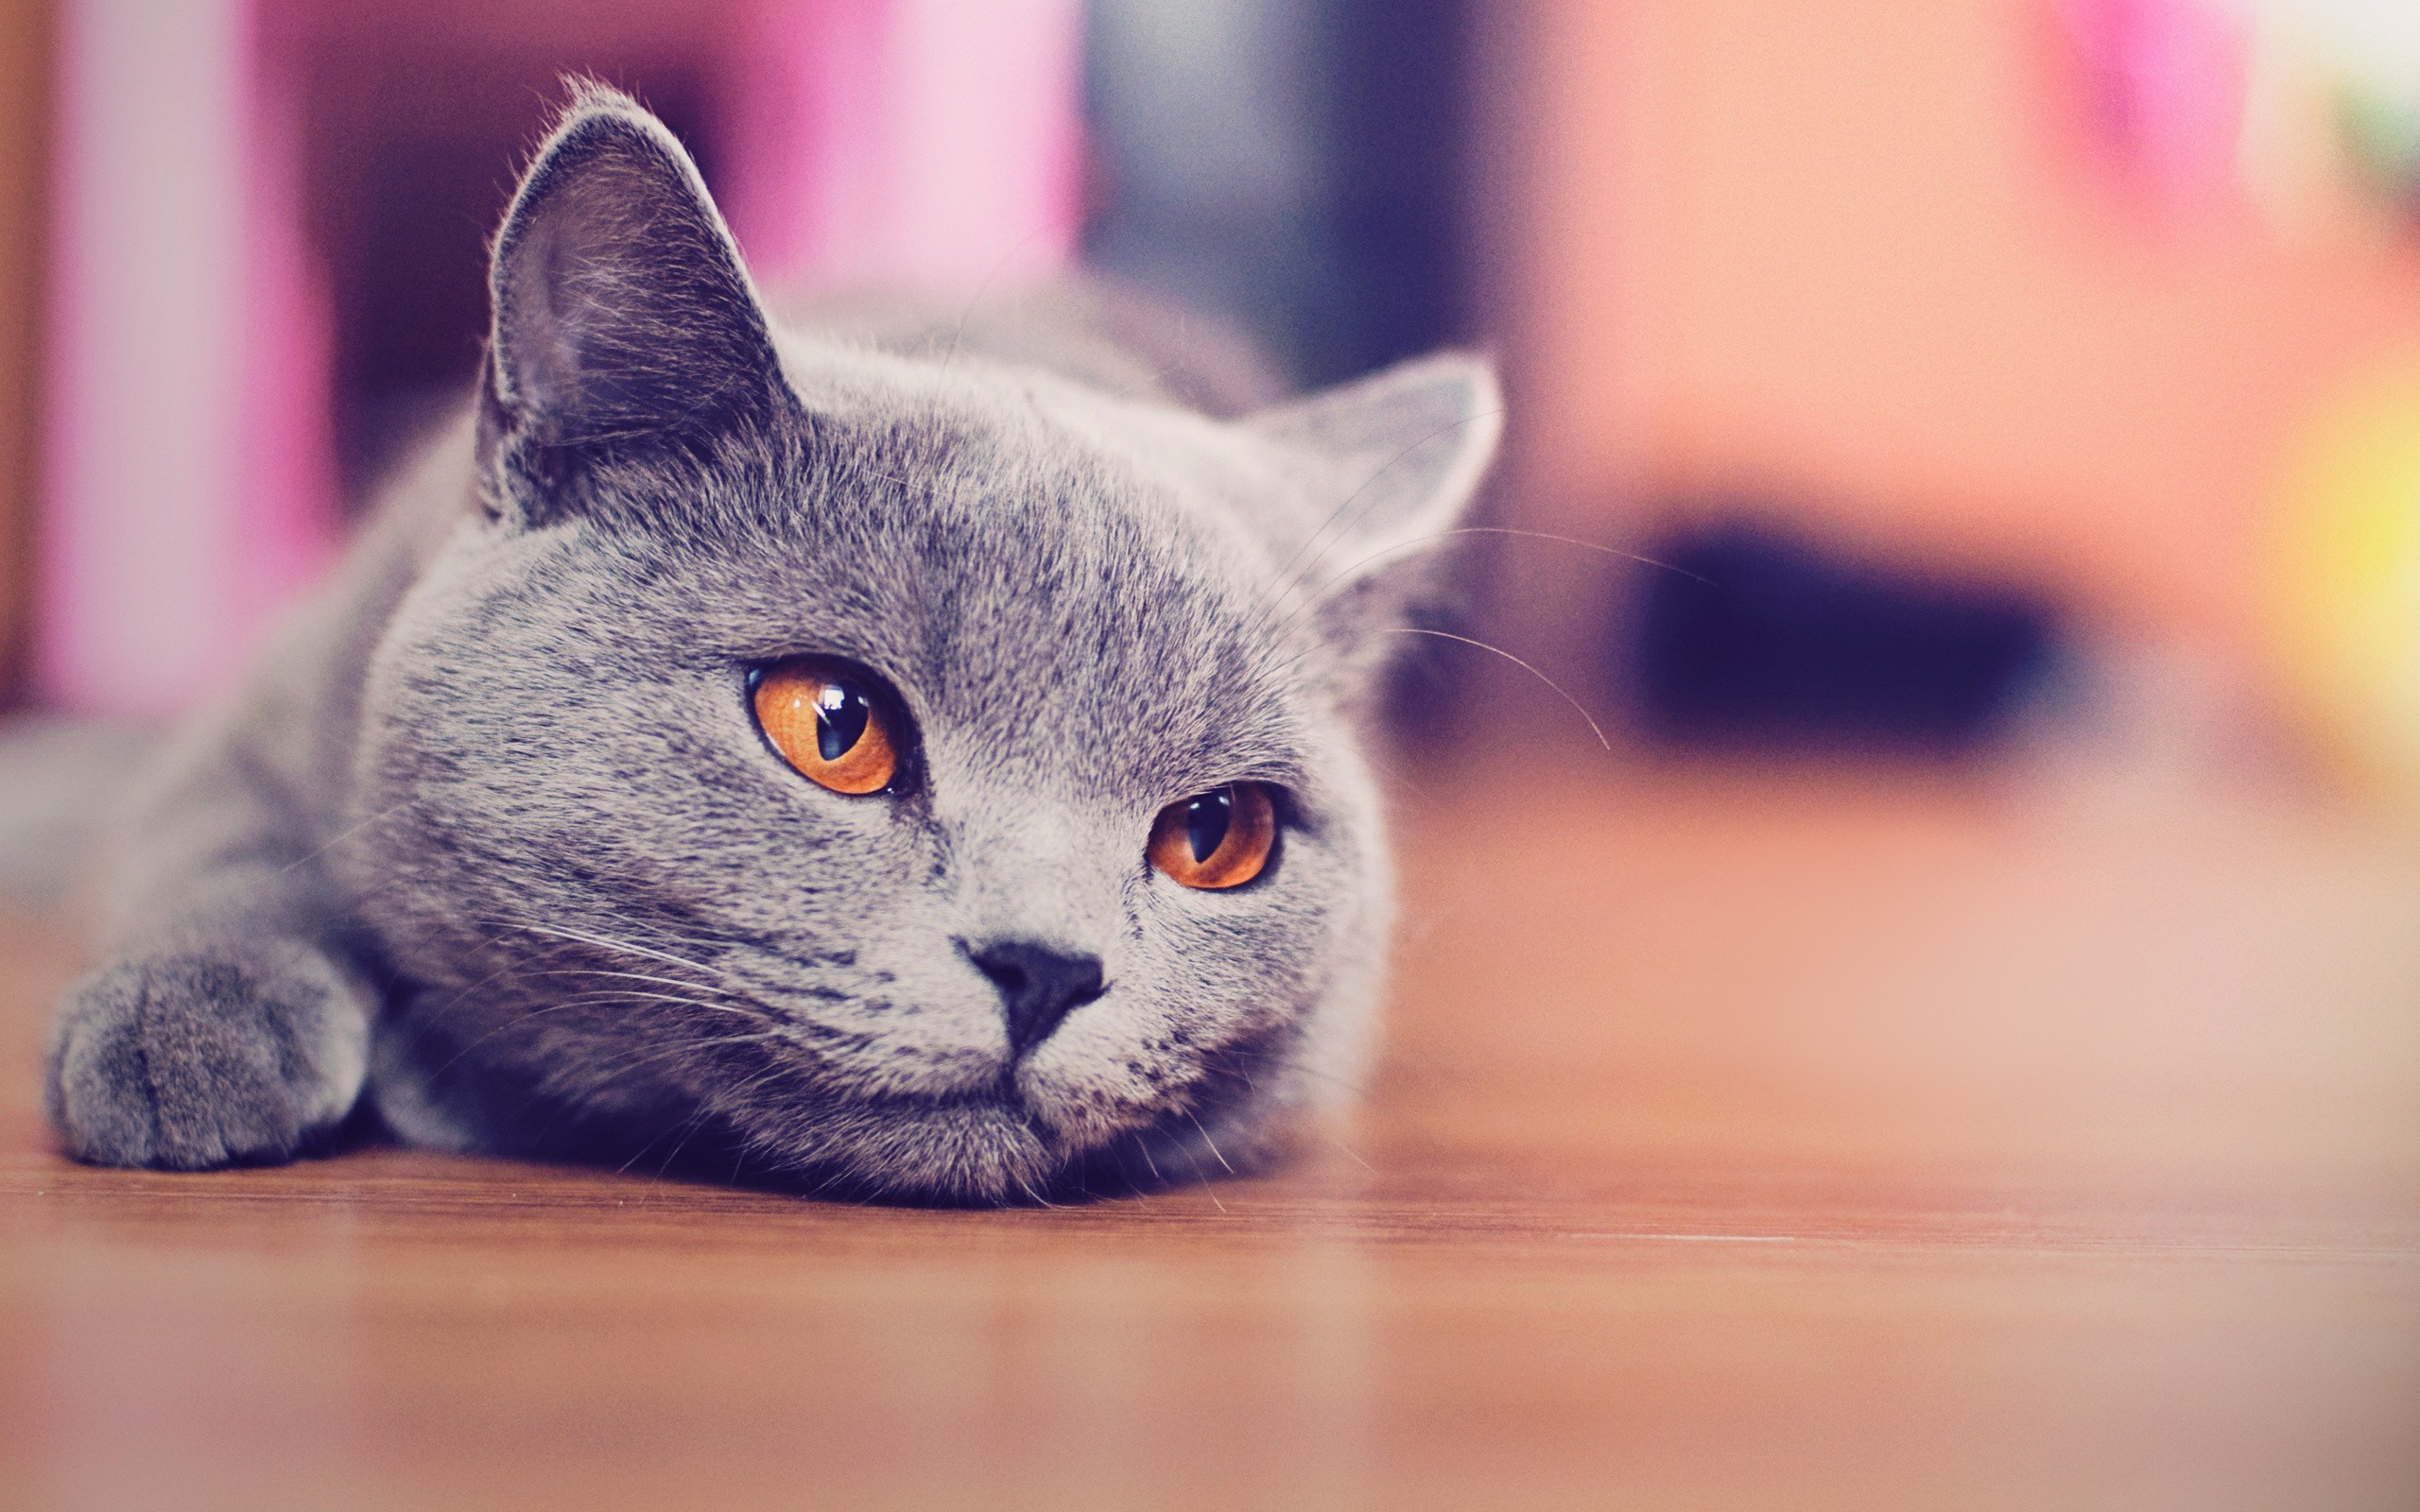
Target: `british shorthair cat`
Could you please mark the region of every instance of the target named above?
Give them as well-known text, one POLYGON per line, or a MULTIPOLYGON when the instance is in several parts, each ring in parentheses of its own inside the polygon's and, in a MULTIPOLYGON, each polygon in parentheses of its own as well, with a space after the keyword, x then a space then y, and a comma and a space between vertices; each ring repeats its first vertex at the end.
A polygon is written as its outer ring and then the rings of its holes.
POLYGON ((972 339, 944 321, 880 340, 774 319, 682 146, 627 97, 583 87, 522 181, 492 254, 493 332, 476 404, 398 478, 334 583, 285 632, 236 696, 185 729, 157 764, 115 862, 102 964, 63 997, 47 1061, 48 1110, 71 1154, 97 1163, 186 1169, 285 1160, 320 1144, 363 1104, 403 1140, 455 1149, 682 1167, 862 1196, 991 1204, 1133 1188, 1264 1160, 1296 1114, 1353 1082, 1369 1039, 1390 923, 1391 867, 1361 727, 1373 684, 1497 441, 1499 399, 1484 363, 1450 354, 1241 415, 1178 402, 1150 363, 1072 321, 1029 339, 972 339))

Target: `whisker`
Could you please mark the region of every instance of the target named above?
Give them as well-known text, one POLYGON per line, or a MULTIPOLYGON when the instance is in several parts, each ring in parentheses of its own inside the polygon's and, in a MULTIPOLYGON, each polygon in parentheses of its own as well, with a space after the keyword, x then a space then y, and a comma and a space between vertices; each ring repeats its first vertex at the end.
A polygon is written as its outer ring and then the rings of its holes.
POLYGON ((685 1053, 726 1045, 757 1042, 792 1038, 781 1028, 775 1027, 756 1034, 729 1036, 695 1040, 682 1040, 668 1044, 645 1046, 636 1059, 628 1055, 609 1060, 606 1065, 612 1068, 612 1074, 623 1074, 631 1070, 685 1053))
POLYGON ((1369 1094, 1368 1089, 1362 1085, 1305 1064, 1298 1064, 1288 1068, 1296 1073, 1312 1076, 1330 1083, 1353 1093, 1357 1097, 1366 1098, 1369 1094))
MULTIPOLYGON (((731 1036, 697 1040, 683 1040, 670 1044, 643 1046, 637 1051, 612 1058, 588 1073, 587 1079, 591 1088, 614 1077, 624 1076, 666 1059, 698 1051, 730 1045, 760 1042, 789 1038, 780 1030, 769 1030, 758 1034, 731 1036)), ((575 1099, 565 1098, 566 1109, 575 1099)))
POLYGON ((1373 1175, 1377 1174, 1374 1166, 1339 1136, 1329 1132, 1324 1136, 1340 1150, 1373 1175))
MULTIPOLYGON (((358 918, 362 905, 381 893, 413 880, 420 874, 415 869, 400 867, 390 867, 376 880, 349 893, 338 902, 323 904, 320 911, 325 918, 337 920, 348 920, 358 918)), ((329 880, 354 880, 333 878, 329 880)))
MULTIPOLYGON (((670 1057, 717 1047, 789 1038, 777 1029, 754 1035, 743 1035, 642 1047, 648 1054, 616 1057, 588 1074, 584 1089, 567 1090, 542 1084, 523 1098, 520 1107, 524 1112, 543 1096, 554 1096, 559 1105, 544 1125, 532 1137, 531 1143, 541 1145, 565 1115, 574 1111, 582 1100, 579 1091, 592 1091, 612 1078, 625 1076, 670 1057)), ((642 1152, 655 1143, 651 1139, 642 1152)))
POLYGON ((1191 1109, 1186 1108, 1186 1116, 1200 1133, 1203 1143, 1231 1177, 1237 1174, 1235 1168, 1225 1158, 1199 1118, 1191 1109))
POLYGON ((1030 229, 997 258, 977 285, 960 313, 953 328, 949 346, 941 364, 943 372, 947 372, 959 353, 966 324, 988 293, 992 284, 1019 254, 1025 251, 1042 233, 1043 228, 1038 226, 1030 229))
MULTIPOLYGON (((410 1049, 414 1055, 439 1025, 443 1015, 483 988, 519 970, 526 962, 514 961, 499 967, 483 978, 461 988, 437 1006, 416 1015, 418 1022, 414 1025, 410 1049)), ((458 1052, 440 1071, 450 1068, 453 1063, 487 1039, 519 1022, 539 1008, 525 1008, 458 1052)), ((559 945, 543 949, 532 959, 542 959, 566 947, 559 945)))
POLYGON ((1599 723, 1574 696, 1531 663, 1501 648, 1475 639, 1443 631, 1413 627, 1396 627, 1388 628, 1387 633, 1429 636, 1478 648, 1509 661, 1530 673, 1554 691, 1580 714, 1602 747, 1610 754, 1614 749, 1599 723))
POLYGON ((366 830, 393 816, 407 808, 414 807, 424 800, 418 799, 406 799, 377 814, 358 821, 321 845, 280 868, 274 875, 282 877, 295 869, 315 861, 366 830))
MULTIPOLYGON (((462 1046, 432 1074, 432 1079, 442 1074, 464 1057, 493 1039, 523 1024, 540 1015, 580 1005, 577 1001, 564 1000, 524 1007, 462 1046)), ((414 1050, 438 1027, 433 1020, 424 1020, 414 1039, 414 1050)))
POLYGON ((1468 525, 1426 534, 1371 553, 1327 579, 1309 601, 1278 618, 1292 585, 1280 592, 1265 614, 1257 676, 1271 679, 1279 679, 1320 649, 1317 641, 1302 645, 1283 661, 1272 663, 1267 660, 1285 648, 1287 642, 1340 590, 1355 581, 1361 568, 1385 557, 1445 538, 1473 535, 1496 535, 1563 543, 1679 575, 1715 589, 1721 586, 1713 579, 1674 564, 1580 538, 1512 527, 1468 525))
MULTIPOLYGON (((725 1013, 761 1022, 767 1020, 767 1015, 746 1007, 712 1003, 691 998, 623 988, 603 988, 591 992, 579 993, 555 1000, 558 1005, 589 1004, 621 1001, 643 1001, 667 1003, 683 1006, 725 1013)), ((579 974, 575 973, 544 973, 549 974, 579 974)))
MULTIPOLYGON (((458 989, 436 1006, 421 1013, 412 1037, 412 1047, 416 1051, 441 1020, 442 1016, 482 988, 505 977, 523 973, 526 967, 558 954, 570 947, 570 940, 540 948, 527 958, 509 961, 476 981, 458 989)), ((473 1042, 473 1047, 485 1042, 486 1039, 521 1021, 530 1010, 527 1009, 473 1042)), ((482 938, 482 949, 492 949, 504 937, 504 930, 482 938)), ((666 985, 692 987, 697 984, 673 982, 666 985)), ((556 972, 526 972, 531 975, 550 975, 556 972)), ((469 1047, 452 1058, 458 1060, 469 1047)), ((589 974, 584 971, 562 974, 589 974)), ((596 973, 601 974, 631 974, 635 973, 596 973)))
POLYGON ((1196 1182, 1201 1192, 1208 1196, 1216 1208, 1223 1216, 1228 1211, 1210 1182, 1198 1158, 1187 1145, 1179 1144, 1172 1147, 1184 1155, 1194 1170, 1196 1182))
MULTIPOLYGON (((574 944, 593 943, 586 936, 556 934, 557 942, 538 948, 526 957, 509 960, 477 980, 459 988, 432 1008, 422 1011, 410 1037, 414 1053, 439 1026, 444 1015, 481 989, 502 978, 525 972, 526 968, 561 954, 574 944)), ((480 951, 495 949, 509 934, 526 931, 551 933, 512 919, 483 918, 476 921, 491 926, 491 931, 478 938, 480 951)), ((527 1009, 494 1027, 446 1062, 448 1068, 471 1049, 519 1022, 537 1009, 527 1009)), ((696 988, 704 985, 674 981, 668 985, 696 988)))
POLYGON ((704 984, 678 979, 664 978, 656 975, 598 968, 566 967, 524 973, 533 977, 577 976, 638 981, 693 990, 704 989, 704 984))
POLYGON ((626 941, 578 931, 514 920, 483 919, 482 922, 496 923, 536 934, 584 943, 599 948, 622 951, 700 971, 716 973, 716 969, 705 964, 626 941))
MULTIPOLYGON (((723 1094, 718 1091, 712 1090, 700 1097, 698 1108, 677 1126, 678 1136, 655 1173, 656 1180, 664 1180, 682 1150, 709 1119, 723 1110, 723 1094)), ((780 1073, 776 1066, 751 1078, 738 1091, 750 1090, 780 1073)), ((618 1168, 618 1172, 627 1172, 657 1141, 651 1140, 618 1168)))
MULTIPOLYGON (((664 1181, 682 1150, 711 1117, 723 1112, 740 1097, 782 1074, 784 1068, 776 1065, 751 1077, 734 1089, 710 1091, 700 1101, 699 1108, 680 1125, 682 1133, 655 1172, 657 1181, 664 1181)), ((741 1140, 735 1157, 732 1174, 724 1179, 727 1186, 736 1186, 748 1154, 745 1142, 741 1140)), ((620 1168, 626 1172, 656 1142, 650 1141, 648 1146, 644 1147, 620 1168)), ((643 1204, 651 1198, 651 1193, 640 1199, 643 1204)))
MULTIPOLYGON (((658 1132, 616 1167, 614 1174, 625 1175, 658 1143, 676 1133, 684 1133, 698 1125, 707 1114, 708 1107, 701 1101, 699 1108, 679 1124, 658 1132)), ((676 1143, 655 1174, 657 1180, 663 1179, 680 1146, 676 1143)))
POLYGON ((1280 578, 1290 576, 1300 562, 1306 570, 1338 542, 1331 541, 1305 562, 1302 555, 1343 519, 1347 510, 1392 469, 1431 442, 1478 421, 1502 415, 1506 412, 1500 408, 1465 415, 1455 421, 1415 440, 1383 464, 1338 506, 1325 522, 1301 543, 1279 569, 1280 578))
MULTIPOLYGON (((1462 536, 1486 535, 1542 541, 1568 545, 1678 575, 1713 589, 1721 586, 1713 579, 1678 565, 1633 552, 1576 537, 1515 527, 1464 525, 1426 534, 1391 544, 1359 558, 1328 578, 1310 600, 1271 629, 1270 639, 1282 639, 1327 602, 1331 591, 1355 581, 1362 569, 1388 557, 1425 546, 1433 541, 1462 536)), ((1276 603, 1282 605, 1286 594, 1282 592, 1276 603)))

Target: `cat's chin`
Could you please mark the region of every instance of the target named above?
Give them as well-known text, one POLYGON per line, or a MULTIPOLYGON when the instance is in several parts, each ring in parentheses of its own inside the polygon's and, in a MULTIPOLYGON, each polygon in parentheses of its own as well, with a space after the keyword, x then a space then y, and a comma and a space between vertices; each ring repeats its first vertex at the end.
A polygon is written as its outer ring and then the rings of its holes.
POLYGON ((757 1128, 744 1136, 758 1159, 749 1163, 755 1179, 811 1194, 914 1205, 991 1206, 1060 1203, 1137 1193, 1216 1177, 1260 1161, 1264 1154, 1230 1111, 1212 1116, 1224 1146, 1213 1143, 1202 1120, 1181 1112, 1131 1110, 1125 1119, 1096 1118, 1075 1128, 1057 1128, 1028 1098, 1004 1087, 992 1095, 926 1101, 889 1100, 844 1110, 824 1107, 810 1125, 791 1131, 757 1128))
POLYGON ((1000 1097, 916 1103, 892 1101, 843 1110, 822 1108, 810 1127, 790 1131, 753 1130, 750 1143, 764 1162, 757 1175, 811 1193, 911 1204, 994 1206, 1042 1201, 1068 1161, 1067 1152, 1016 1102, 1000 1097))

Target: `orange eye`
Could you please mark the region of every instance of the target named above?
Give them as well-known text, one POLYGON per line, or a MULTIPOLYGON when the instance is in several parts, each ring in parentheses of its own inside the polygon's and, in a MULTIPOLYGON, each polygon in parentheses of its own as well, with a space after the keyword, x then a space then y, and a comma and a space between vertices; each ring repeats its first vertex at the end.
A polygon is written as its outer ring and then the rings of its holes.
POLYGON ((767 739, 799 772, 829 790, 853 796, 880 792, 892 782, 899 765, 898 750, 867 679, 832 663, 809 660, 787 662, 765 669, 755 679, 752 692, 754 713, 767 739))
POLYGON ((1147 851, 1152 866, 1180 884, 1199 889, 1225 889, 1250 882, 1263 871, 1273 848, 1276 833, 1274 806, 1268 789, 1260 783, 1241 782, 1174 803, 1162 810, 1155 820, 1147 851))

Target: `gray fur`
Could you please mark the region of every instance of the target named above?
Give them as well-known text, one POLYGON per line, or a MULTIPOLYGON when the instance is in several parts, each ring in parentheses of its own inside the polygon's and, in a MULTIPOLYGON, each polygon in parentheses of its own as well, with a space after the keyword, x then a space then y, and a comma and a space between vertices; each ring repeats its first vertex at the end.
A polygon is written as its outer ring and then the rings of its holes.
POLYGON ((813 1189, 984 1203, 1188 1177, 1263 1159, 1293 1113, 1357 1078, 1383 963, 1391 889, 1383 826, 1356 726, 1432 543, 1475 489, 1497 435, 1494 381, 1476 360, 1438 357, 1243 421, 1216 420, 1155 392, 1145 362, 1023 365, 1002 353, 1073 351, 1079 336, 993 342, 939 321, 886 351, 769 319, 680 146, 628 100, 586 91, 540 154, 498 241, 491 368, 478 403, 400 482, 333 589, 291 628, 236 701, 189 730, 161 766, 122 850, 106 963, 61 1002, 49 1064, 51 1116, 79 1159, 180 1168, 286 1158, 329 1133, 363 1091, 404 1138, 454 1148, 714 1168, 813 1189), (765 747, 747 708, 748 667, 804 651, 849 658, 889 679, 914 725, 908 776, 893 794, 846 798, 807 782, 765 747), (1268 875, 1229 892, 1187 891, 1145 864, 1145 835, 1164 804, 1247 778, 1283 789, 1285 833, 1268 875), (1011 1053, 998 992, 967 956, 1011 939, 1098 954, 1109 985, 1020 1058, 1011 1053))
POLYGON ((27 713, 0 720, 0 899, 20 907, 40 911, 57 908, 68 898, 112 799, 124 789, 153 744, 151 732, 132 725, 27 713))

